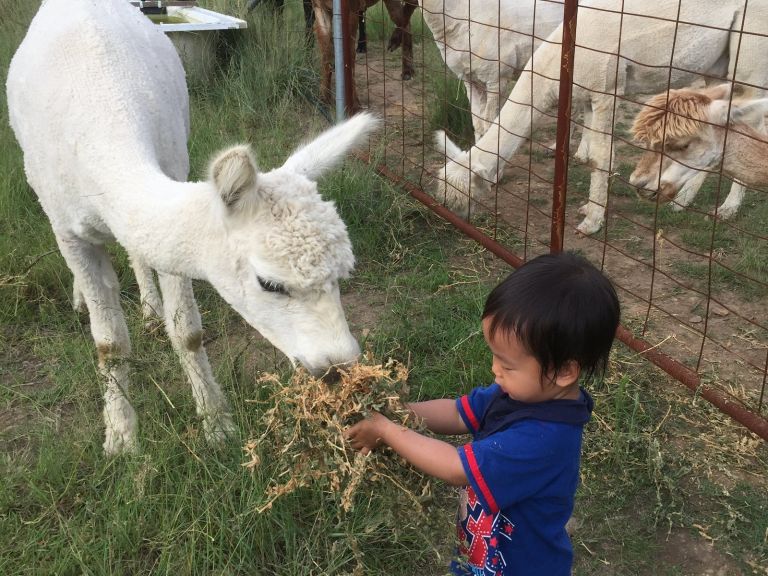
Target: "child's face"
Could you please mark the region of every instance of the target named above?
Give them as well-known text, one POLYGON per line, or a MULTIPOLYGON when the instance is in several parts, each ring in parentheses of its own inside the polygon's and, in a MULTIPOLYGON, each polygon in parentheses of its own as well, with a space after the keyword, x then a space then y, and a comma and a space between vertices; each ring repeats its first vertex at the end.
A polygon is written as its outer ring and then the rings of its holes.
POLYGON ((498 331, 491 337, 489 333, 491 318, 484 318, 482 324, 484 337, 493 355, 492 371, 497 384, 514 400, 532 403, 565 398, 573 399, 578 398, 579 390, 577 384, 578 370, 573 378, 562 379, 561 375, 543 374, 540 363, 518 341, 514 334, 498 331))

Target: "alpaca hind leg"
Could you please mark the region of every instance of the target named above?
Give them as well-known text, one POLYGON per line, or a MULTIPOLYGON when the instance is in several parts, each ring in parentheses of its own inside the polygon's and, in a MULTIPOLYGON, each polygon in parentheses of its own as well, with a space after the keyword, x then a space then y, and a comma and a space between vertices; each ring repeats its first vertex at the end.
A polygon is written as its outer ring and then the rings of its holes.
POLYGON ((138 257, 134 255, 129 255, 131 266, 134 272, 139 290, 142 314, 145 322, 145 328, 150 331, 154 331, 162 324, 163 312, 162 300, 154 280, 154 275, 152 269, 138 257))
POLYGON ((198 415, 202 417, 205 435, 209 442, 219 443, 236 431, 228 401, 214 378, 203 343, 202 321, 193 293, 191 279, 160 273, 158 275, 164 303, 166 330, 191 385, 198 415))
POLYGON ((105 383, 103 413, 106 430, 103 447, 106 454, 138 451, 136 413, 128 400, 129 380, 128 360, 131 350, 127 326, 119 301, 119 282, 104 246, 96 246, 74 237, 64 238, 56 237, 61 251, 76 279, 76 284, 88 309, 91 331, 98 353, 99 370, 105 383))

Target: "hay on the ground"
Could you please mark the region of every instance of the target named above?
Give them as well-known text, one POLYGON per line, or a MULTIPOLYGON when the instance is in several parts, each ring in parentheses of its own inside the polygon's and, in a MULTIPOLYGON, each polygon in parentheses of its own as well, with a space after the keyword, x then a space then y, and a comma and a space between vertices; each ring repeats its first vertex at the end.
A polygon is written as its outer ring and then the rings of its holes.
POLYGON ((360 490, 382 490, 382 484, 389 485, 393 509, 406 505, 412 516, 414 504, 418 507, 431 499, 431 485, 428 478, 419 473, 389 449, 380 449, 366 456, 354 451, 343 437, 344 430, 373 411, 378 411, 397 423, 417 429, 421 427, 401 399, 406 395, 408 371, 403 365, 391 360, 385 364, 372 364, 370 358, 365 358, 362 362, 340 371, 340 381, 330 384, 302 370, 296 371, 285 386, 275 374, 267 374, 260 378, 261 385, 271 386, 272 392, 267 402, 269 406, 260 419, 260 436, 249 441, 244 448, 250 459, 242 465, 249 469, 259 468, 266 460, 276 471, 267 490, 265 503, 257 510, 261 513, 271 508, 276 500, 301 488, 313 485, 322 487, 346 513, 354 506, 356 493, 360 490))

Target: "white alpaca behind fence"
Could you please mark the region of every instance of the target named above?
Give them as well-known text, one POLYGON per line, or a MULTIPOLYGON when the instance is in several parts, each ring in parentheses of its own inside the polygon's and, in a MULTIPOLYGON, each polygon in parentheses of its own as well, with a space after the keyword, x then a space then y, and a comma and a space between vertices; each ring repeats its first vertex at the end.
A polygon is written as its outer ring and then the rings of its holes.
POLYGON ((498 115, 501 94, 510 82, 518 77, 535 49, 562 22, 563 4, 546 0, 499 0, 492 2, 457 0, 420 0, 424 20, 431 32, 443 59, 454 74, 464 83, 470 104, 476 142, 498 115))
MULTIPOLYGON (((768 0, 752 0, 747 4, 742 0, 581 0, 579 6, 573 74, 574 83, 573 102, 586 104, 584 135, 577 156, 591 166, 589 201, 578 210, 585 216, 577 229, 584 234, 595 233, 604 224, 610 169, 614 165, 615 147, 611 145, 616 95, 652 93, 668 87, 687 86, 702 75, 712 78, 728 78, 759 87, 768 87, 768 66, 765 61, 768 45, 768 0)), ((561 57, 562 25, 550 35, 529 61, 496 120, 471 150, 462 151, 449 142, 445 147, 449 160, 439 173, 436 197, 466 217, 473 199, 482 199, 502 176, 506 163, 528 137, 547 111, 557 105, 561 57)))
POLYGON ((6 83, 11 124, 23 151, 26 175, 50 220, 59 248, 74 276, 75 296, 87 306, 105 389, 106 453, 137 450, 137 419, 128 398, 130 341, 120 302, 118 280, 104 245, 114 239, 128 251, 151 311, 162 312, 167 332, 191 384, 197 410, 209 440, 220 440, 234 430, 229 403, 214 379, 202 341, 202 326, 190 278, 207 280, 241 316, 295 362, 318 374, 332 365, 354 361, 360 352, 341 308, 338 281, 349 274, 355 262, 346 229, 332 203, 321 200, 314 180, 343 159, 348 150, 362 142, 378 123, 371 115, 361 115, 335 127, 298 150, 280 168, 261 174, 248 146, 236 146, 220 153, 212 162, 208 181, 188 182, 188 97, 182 64, 170 40, 126 0, 47 0, 41 7, 11 63, 6 83), (157 271, 162 301, 155 287, 152 269, 157 271))
MULTIPOLYGON (((731 99, 732 85, 724 84, 709 88, 672 90, 652 97, 636 117, 633 124, 633 135, 636 141, 651 149, 638 162, 630 178, 631 183, 640 187, 652 196, 659 195, 663 201, 677 200, 684 189, 693 181, 701 180, 721 166, 723 174, 746 186, 768 187, 768 137, 765 133, 765 115, 768 111, 768 99, 731 99)), ((716 212, 718 217, 731 217, 737 212, 742 199, 739 195, 731 205, 724 203, 716 212), (727 213, 721 214, 725 206, 727 213)), ((693 197, 686 197, 686 202, 692 201, 693 197)))

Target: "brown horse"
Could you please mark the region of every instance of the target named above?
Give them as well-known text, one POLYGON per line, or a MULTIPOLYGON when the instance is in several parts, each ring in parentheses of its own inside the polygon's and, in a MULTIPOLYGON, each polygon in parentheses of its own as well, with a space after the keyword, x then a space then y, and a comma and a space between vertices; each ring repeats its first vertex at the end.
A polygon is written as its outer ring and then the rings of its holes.
MULTIPOLYGON (((334 66, 332 20, 333 0, 311 0, 315 16, 314 29, 321 56, 321 94, 325 103, 331 103, 331 80, 334 66)), ((413 61, 413 46, 410 25, 410 16, 418 5, 418 0, 383 0, 387 10, 396 27, 389 40, 388 49, 393 50, 402 45, 402 80, 410 80, 414 74, 413 61)), ((349 13, 346 34, 348 54, 354 54, 360 21, 358 15, 362 13, 369 7, 376 4, 379 0, 348 0, 347 4, 349 13)), ((354 82, 354 66, 352 72, 352 99, 347 105, 348 113, 353 114, 361 109, 354 82)), ((361 43, 366 41, 361 37, 361 43)))

